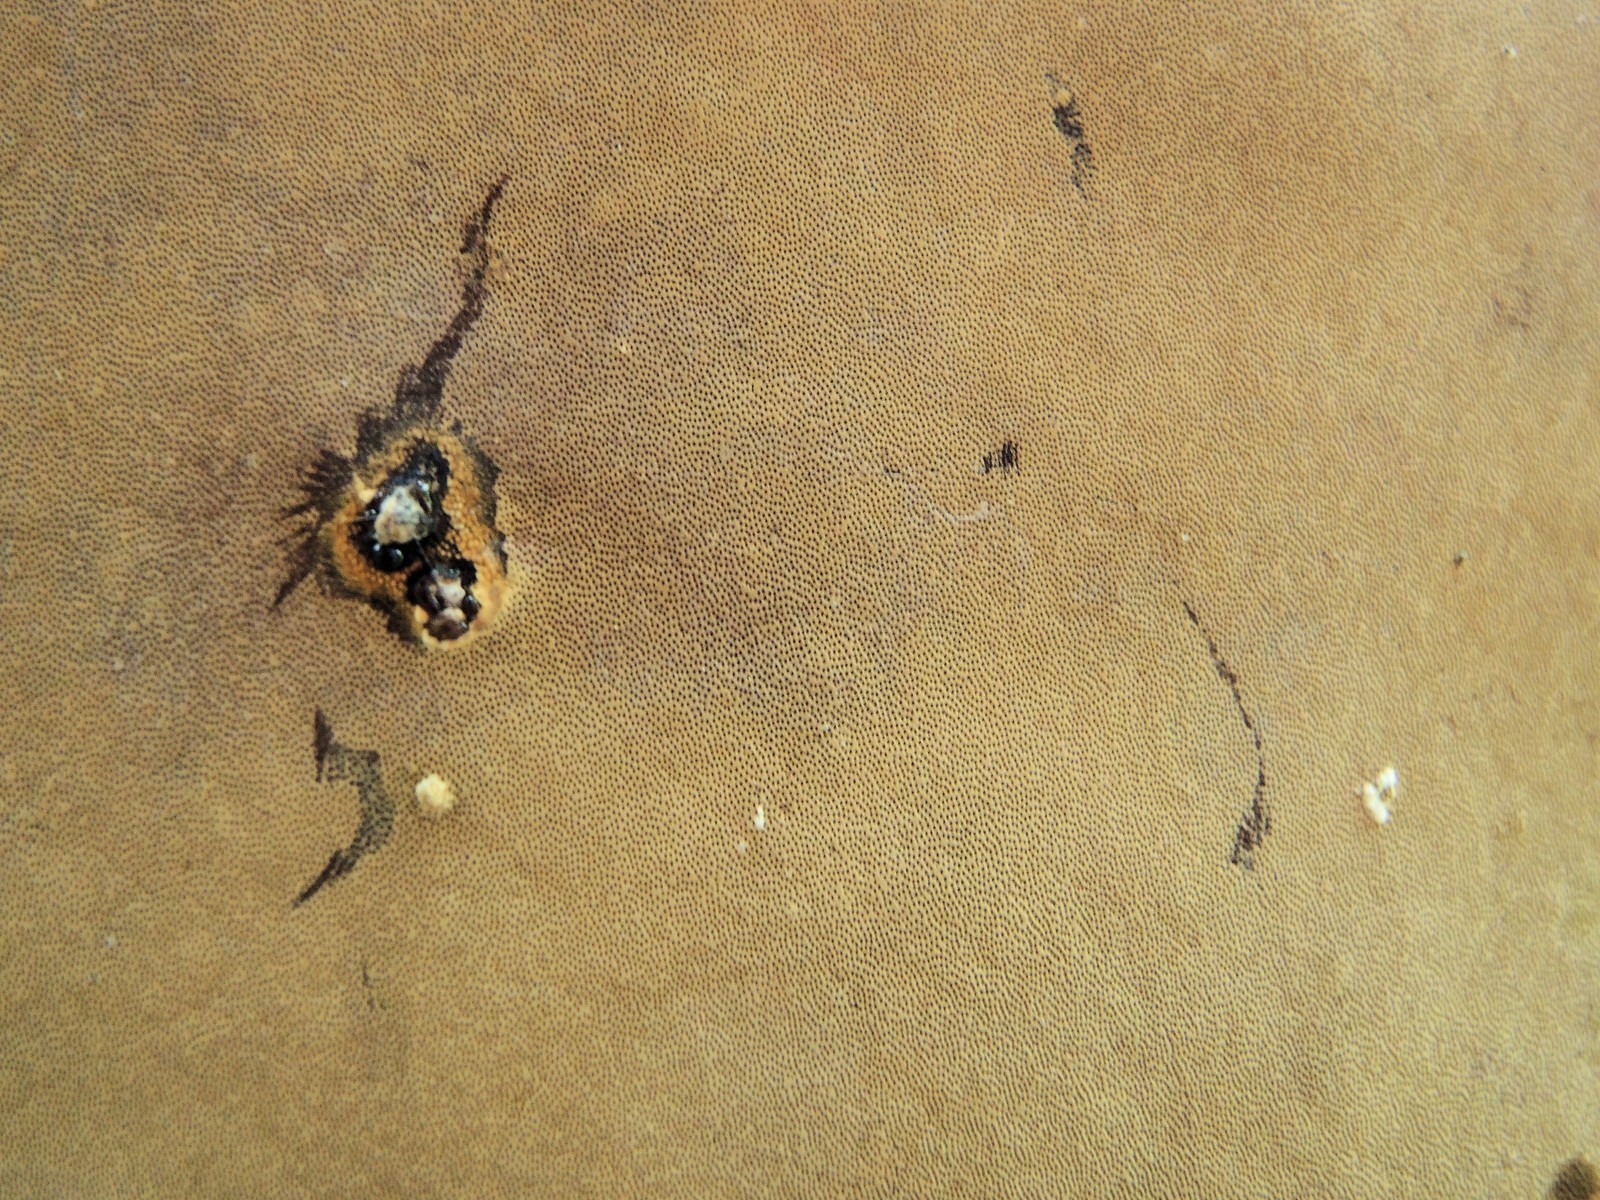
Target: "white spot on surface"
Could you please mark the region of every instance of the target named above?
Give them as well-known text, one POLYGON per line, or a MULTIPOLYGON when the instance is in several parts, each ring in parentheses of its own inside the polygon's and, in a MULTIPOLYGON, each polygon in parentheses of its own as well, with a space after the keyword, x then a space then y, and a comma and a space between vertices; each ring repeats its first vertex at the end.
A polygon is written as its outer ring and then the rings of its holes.
POLYGON ((426 513, 413 488, 406 487, 392 491, 381 503, 373 525, 375 538, 380 544, 389 545, 401 544, 417 540, 421 535, 426 513))
POLYGON ((435 817, 447 814, 456 806, 457 798, 452 785, 437 774, 431 774, 418 781, 415 787, 416 801, 419 809, 424 815, 435 817))
POLYGON ((974 523, 988 520, 994 514, 986 500, 980 500, 976 508, 969 512, 953 512, 937 505, 930 505, 928 510, 931 515, 954 525, 974 523))
POLYGON ((1367 812, 1372 821, 1381 826, 1386 825, 1392 820, 1392 811, 1382 798, 1377 788, 1371 782, 1363 784, 1363 802, 1367 812))
POLYGON ((758 805, 756 808, 753 823, 755 829, 759 832, 765 830, 767 821, 764 806, 758 805))
POLYGON ((1393 817, 1392 803, 1398 794, 1398 770, 1392 765, 1381 770, 1375 782, 1364 783, 1362 789, 1363 806, 1374 823, 1380 826, 1388 825, 1393 817))

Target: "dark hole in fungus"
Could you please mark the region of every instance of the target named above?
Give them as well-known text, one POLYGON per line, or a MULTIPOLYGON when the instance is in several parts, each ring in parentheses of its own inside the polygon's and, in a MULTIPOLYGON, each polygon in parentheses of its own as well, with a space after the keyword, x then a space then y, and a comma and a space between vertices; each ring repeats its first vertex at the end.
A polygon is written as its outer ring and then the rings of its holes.
POLYGON ((489 220, 507 182, 503 177, 493 185, 464 231, 460 251, 471 261, 457 313, 420 363, 401 370, 392 406, 359 415, 353 456, 324 449, 301 482, 301 500, 283 511, 295 524, 286 538, 289 550, 288 574, 272 600, 280 606, 297 585, 320 568, 330 592, 364 598, 389 615, 391 632, 412 640, 424 629, 440 642, 460 639, 480 614, 496 612, 505 587, 506 549, 496 524, 496 465, 464 435, 459 421, 447 432, 440 424, 443 391, 453 360, 484 308, 490 262, 489 220), (386 467, 403 446, 405 461, 381 480, 357 512, 349 502, 351 488, 370 489, 381 462, 386 467), (469 499, 452 518, 442 504, 453 482, 465 489, 469 499), (346 548, 386 579, 375 583, 364 571, 348 571, 346 548))
POLYGON ((441 540, 448 533, 449 521, 441 505, 449 485, 449 464, 437 447, 425 442, 417 445, 400 468, 388 477, 353 525, 352 537, 370 563, 379 571, 394 574, 417 560, 427 548, 441 540))
POLYGON ((429 614, 425 627, 431 635, 444 642, 464 636, 480 609, 480 603, 471 591, 476 579, 476 571, 472 563, 464 559, 450 559, 436 563, 426 563, 413 574, 408 582, 408 599, 429 614))

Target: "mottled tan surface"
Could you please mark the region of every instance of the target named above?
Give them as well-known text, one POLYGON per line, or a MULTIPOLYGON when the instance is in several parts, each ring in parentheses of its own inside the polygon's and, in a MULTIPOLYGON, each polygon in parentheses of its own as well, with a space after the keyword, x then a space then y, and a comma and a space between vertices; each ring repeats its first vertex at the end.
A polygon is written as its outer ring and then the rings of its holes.
POLYGON ((370 5, 54 3, 0 9, 0 619, 8 695, 0 719, 0 1195, 29 1197, 638 1195, 1537 1196, 1574 1154, 1600 1155, 1600 652, 1595 619, 1600 547, 1600 17, 1590 4, 1196 7, 1174 5, 639 7, 370 5), (302 588, 277 612, 279 509, 321 445, 348 451, 358 411, 387 401, 458 303, 460 225, 504 171, 492 295, 446 389, 446 407, 501 465, 502 522, 523 587, 491 636, 458 654, 427 656, 394 640, 373 611, 302 588), (314 781, 311 714, 320 706, 348 745, 378 750, 394 796, 436 771, 461 795, 444 821, 403 809, 392 842, 298 910, 289 903, 354 828, 353 790, 314 781), (1227 861, 1257 770, 1249 736, 1184 602, 1215 640, 1261 733, 1273 828, 1249 873, 1227 861), (1079 190, 1046 74, 1076 95, 1094 161, 1079 190), (1359 786, 1392 761, 1403 781, 1391 827, 1366 821, 1359 786), (1010 438, 1021 467, 984 475, 980 460, 1010 438))

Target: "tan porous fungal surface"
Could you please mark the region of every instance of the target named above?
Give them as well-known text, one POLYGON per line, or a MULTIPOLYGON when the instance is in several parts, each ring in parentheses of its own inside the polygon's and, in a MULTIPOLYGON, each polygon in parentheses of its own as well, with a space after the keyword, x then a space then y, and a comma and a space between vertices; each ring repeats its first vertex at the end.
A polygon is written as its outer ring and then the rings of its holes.
POLYGON ((23 2, 0 10, 0 619, 8 700, 0 719, 0 1189, 7 1196, 1540 1195, 1600 1151, 1600 809, 1596 809, 1600 228, 1600 18, 1585 4, 1206 5, 320 6, 229 0, 206 6, 23 2), (514 594, 488 637, 444 655, 405 644, 365 605, 306 584, 273 609, 284 566, 282 508, 446 327, 461 298, 463 224, 503 174, 485 307, 452 366, 441 409, 493 461, 514 594), (407 792, 435 772, 471 798, 446 821, 422 821, 407 792), (1395 763, 1405 791, 1381 830, 1362 811, 1361 784, 1395 763), (322 865, 352 864, 295 907, 322 865))

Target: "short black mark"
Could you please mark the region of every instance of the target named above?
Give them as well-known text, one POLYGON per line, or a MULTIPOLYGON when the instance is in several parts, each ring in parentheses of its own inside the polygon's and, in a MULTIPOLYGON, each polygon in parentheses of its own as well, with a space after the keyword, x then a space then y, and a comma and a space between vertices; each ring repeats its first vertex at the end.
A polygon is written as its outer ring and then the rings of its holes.
POLYGON ((1258 771, 1250 809, 1242 816, 1237 828, 1230 862, 1246 870, 1254 869, 1254 853, 1261 845, 1272 824, 1266 801, 1266 778, 1261 734, 1244 703, 1237 674, 1222 657, 1214 639, 1201 623, 1197 613, 1186 600, 1181 600, 1185 613, 1204 639, 1215 669, 1228 688, 1245 727, 1252 737, 1257 759, 1258 771))
POLYGON ((1019 465, 1018 449, 1015 441, 1005 440, 997 451, 983 455, 982 461, 984 473, 988 474, 997 469, 1003 472, 1015 471, 1019 465))
POLYGON ((370 961, 363 959, 361 965, 361 982, 364 990, 367 1006, 370 1011, 375 1011, 387 1007, 376 990, 370 971, 370 961))
POLYGON ((325 715, 319 708, 314 715, 314 745, 317 780, 328 783, 349 782, 355 785, 359 800, 360 816, 358 828, 349 846, 334 853, 322 871, 295 899, 293 907, 301 906, 325 886, 349 874, 363 856, 378 849, 387 841, 393 830, 395 809, 383 786, 379 769, 379 756, 376 751, 352 749, 337 741, 325 715))
POLYGON ((1081 195, 1086 195, 1086 184, 1094 169, 1093 153, 1086 139, 1086 131, 1077 99, 1052 74, 1045 77, 1054 90, 1052 113, 1054 126, 1070 147, 1070 179, 1081 195))

